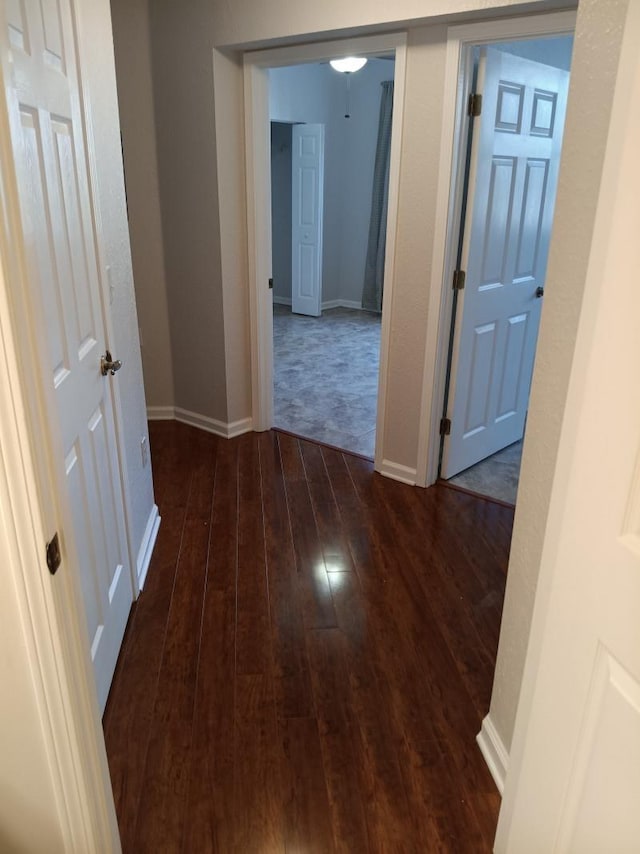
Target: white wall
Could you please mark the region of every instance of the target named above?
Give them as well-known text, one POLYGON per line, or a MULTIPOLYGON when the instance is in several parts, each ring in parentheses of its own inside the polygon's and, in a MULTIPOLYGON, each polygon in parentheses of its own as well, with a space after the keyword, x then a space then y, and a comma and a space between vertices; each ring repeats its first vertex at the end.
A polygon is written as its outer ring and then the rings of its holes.
POLYGON ((562 157, 543 308, 524 447, 498 655, 490 711, 491 720, 506 749, 510 749, 518 701, 548 517, 549 504, 587 268, 598 197, 627 0, 582 0, 578 13, 562 157))
MULTIPOLYGON (((57 854, 65 850, 61 818, 43 729, 46 725, 41 718, 41 703, 31 671, 33 664, 21 619, 19 601, 13 582, 12 573, 6 572, 3 594, 0 598, 0 639, 2 646, 0 657, 0 683, 2 687, 0 741, 0 852, 14 852, 47 851, 57 854)), ((0 510, 0 552, 4 551, 12 533, 5 526, 4 514, 0 510)))
MULTIPOLYGON (((393 79, 395 62, 381 59, 370 59, 363 69, 351 75, 350 118, 345 119, 346 78, 326 63, 293 66, 271 69, 269 73, 270 103, 270 117, 272 121, 318 123, 325 124, 325 159, 323 265, 323 302, 338 300, 361 303, 366 254, 381 91, 380 82, 393 79)), ((288 291, 280 291, 278 284, 274 284, 274 295, 290 297, 290 281, 288 291)))

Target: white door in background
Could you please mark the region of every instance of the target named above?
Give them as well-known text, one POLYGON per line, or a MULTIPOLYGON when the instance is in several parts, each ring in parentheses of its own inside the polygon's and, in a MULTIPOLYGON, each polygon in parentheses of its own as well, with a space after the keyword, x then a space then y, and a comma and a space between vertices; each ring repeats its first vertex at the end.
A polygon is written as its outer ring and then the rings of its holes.
POLYGON ((637 276, 637 247, 640 230, 640 114, 636 107, 640 94, 640 4, 632 4, 627 20, 595 226, 547 526, 533 624, 495 848, 499 854, 553 852, 579 854, 629 854, 640 850, 640 385, 637 378, 640 361, 640 295, 637 276))
POLYGON ((482 111, 474 129, 469 177, 469 197, 464 233, 462 269, 466 271, 466 285, 459 293, 448 409, 452 429, 444 444, 442 476, 447 479, 523 437, 537 339, 556 191, 569 76, 568 72, 486 47, 480 58, 477 90, 483 94, 482 111))
POLYGON ((299 124, 292 127, 292 312, 316 317, 321 314, 322 288, 324 154, 324 124, 299 124))
POLYGON ((74 528, 66 537, 75 541, 99 705, 103 711, 133 597, 126 541, 122 491, 120 482, 110 383, 118 380, 101 375, 101 358, 107 348, 103 300, 94 237, 97 226, 91 205, 75 43, 74 16, 71 0, 8 1, 5 5, 7 29, 3 35, 3 66, 10 69, 6 87, 28 267, 30 303, 42 319, 48 335, 40 350, 45 395, 68 492, 74 528))

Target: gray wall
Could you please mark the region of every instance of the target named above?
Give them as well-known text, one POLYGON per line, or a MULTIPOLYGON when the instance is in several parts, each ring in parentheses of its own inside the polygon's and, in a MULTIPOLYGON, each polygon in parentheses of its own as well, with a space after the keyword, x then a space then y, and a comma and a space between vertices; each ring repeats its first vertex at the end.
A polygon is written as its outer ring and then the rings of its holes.
POLYGON ((173 354, 174 400, 176 406, 226 422, 227 411, 220 232, 220 213, 217 203, 218 190, 211 51, 212 4, 203 0, 177 4, 171 0, 154 0, 150 6, 154 106, 165 269, 170 330, 173 354))
POLYGON ((532 60, 565 70, 570 70, 573 45, 573 37, 569 36, 551 38, 520 40, 511 42, 502 42, 494 45, 497 49, 528 59, 532 60))
POLYGON ((111 6, 113 23, 116 66, 119 84, 118 97, 127 188, 127 198, 135 290, 140 322, 140 333, 147 404, 152 407, 172 406, 174 402, 173 368, 160 206, 155 117, 153 98, 148 0, 112 0, 111 6))
POLYGON ((292 290, 291 274, 292 264, 292 164, 291 156, 292 132, 292 124, 272 121, 271 129, 272 233, 272 273, 274 281, 274 297, 290 301, 292 290))

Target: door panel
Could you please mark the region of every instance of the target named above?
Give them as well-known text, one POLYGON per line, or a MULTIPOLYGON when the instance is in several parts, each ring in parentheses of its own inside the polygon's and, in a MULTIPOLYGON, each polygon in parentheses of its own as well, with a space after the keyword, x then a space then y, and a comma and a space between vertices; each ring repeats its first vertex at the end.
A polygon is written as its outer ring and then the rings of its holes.
POLYGON ((465 423, 465 435, 471 436, 478 431, 485 429, 488 415, 489 403, 490 381, 495 351, 496 324, 490 323, 474 329, 472 367, 471 371, 472 381, 469 385, 465 423))
POLYGON ((482 249, 481 274, 479 284, 480 291, 500 286, 504 283, 507 265, 508 243, 516 173, 516 160, 512 158, 503 158, 497 157, 492 160, 486 215, 486 224, 482 249))
POLYGON ((529 158, 526 162, 522 209, 517 238, 516 261, 514 275, 514 282, 521 283, 534 279, 540 275, 540 263, 545 260, 541 256, 543 218, 545 209, 549 160, 529 158))
POLYGON ((9 33, 12 49, 12 79, 6 82, 26 253, 31 303, 43 320, 47 335, 40 354, 52 429, 60 455, 72 512, 73 538, 80 566, 80 579, 100 708, 104 707, 132 599, 132 585, 126 543, 122 491, 120 482, 110 383, 118 380, 101 376, 100 359, 107 348, 100 277, 94 241, 96 225, 92 215, 76 65, 71 0, 9 3, 9 33))
POLYGON ((535 291, 544 285, 566 104, 569 73, 487 47, 480 58, 478 89, 483 95, 482 113, 474 129, 470 173, 476 177, 469 191, 461 264, 466 272, 466 285, 459 298, 454 337, 451 384, 448 407, 452 430, 444 442, 442 476, 448 478, 523 437, 541 307, 535 291), (478 329, 486 332, 493 329, 491 359, 485 344, 479 350, 478 329))
POLYGON ((293 126, 292 133, 292 311, 296 313, 317 316, 321 314, 322 287, 323 211, 324 126, 315 124, 301 124, 293 126))
POLYGON ((503 372, 500 385, 500 392, 496 415, 496 420, 500 421, 515 414, 520 396, 520 386, 522 377, 527 333, 528 314, 525 313, 508 319, 505 349, 505 357, 503 363, 503 372))

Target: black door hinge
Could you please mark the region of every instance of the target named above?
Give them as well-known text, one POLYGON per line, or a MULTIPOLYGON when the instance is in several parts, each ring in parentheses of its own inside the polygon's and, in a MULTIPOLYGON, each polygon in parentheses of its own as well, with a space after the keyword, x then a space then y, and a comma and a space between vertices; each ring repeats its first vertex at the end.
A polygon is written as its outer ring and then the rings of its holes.
POLYGON ((463 290, 465 286, 466 274, 464 270, 455 270, 453 276, 453 280, 452 285, 454 290, 463 290))
POLYGON ((478 93, 472 93, 469 95, 468 106, 468 116, 472 117, 476 117, 481 115, 482 103, 482 95, 478 93))
POLYGON ((443 417, 440 422, 440 429, 439 431, 441 436, 445 436, 450 435, 451 431, 451 421, 448 417, 443 417))
POLYGON ((269 278, 268 281, 268 285, 269 289, 273 289, 273 278, 269 278))
POLYGON ((62 561, 58 533, 56 533, 50 542, 46 544, 46 559, 47 565, 51 574, 54 575, 60 566, 62 561))

